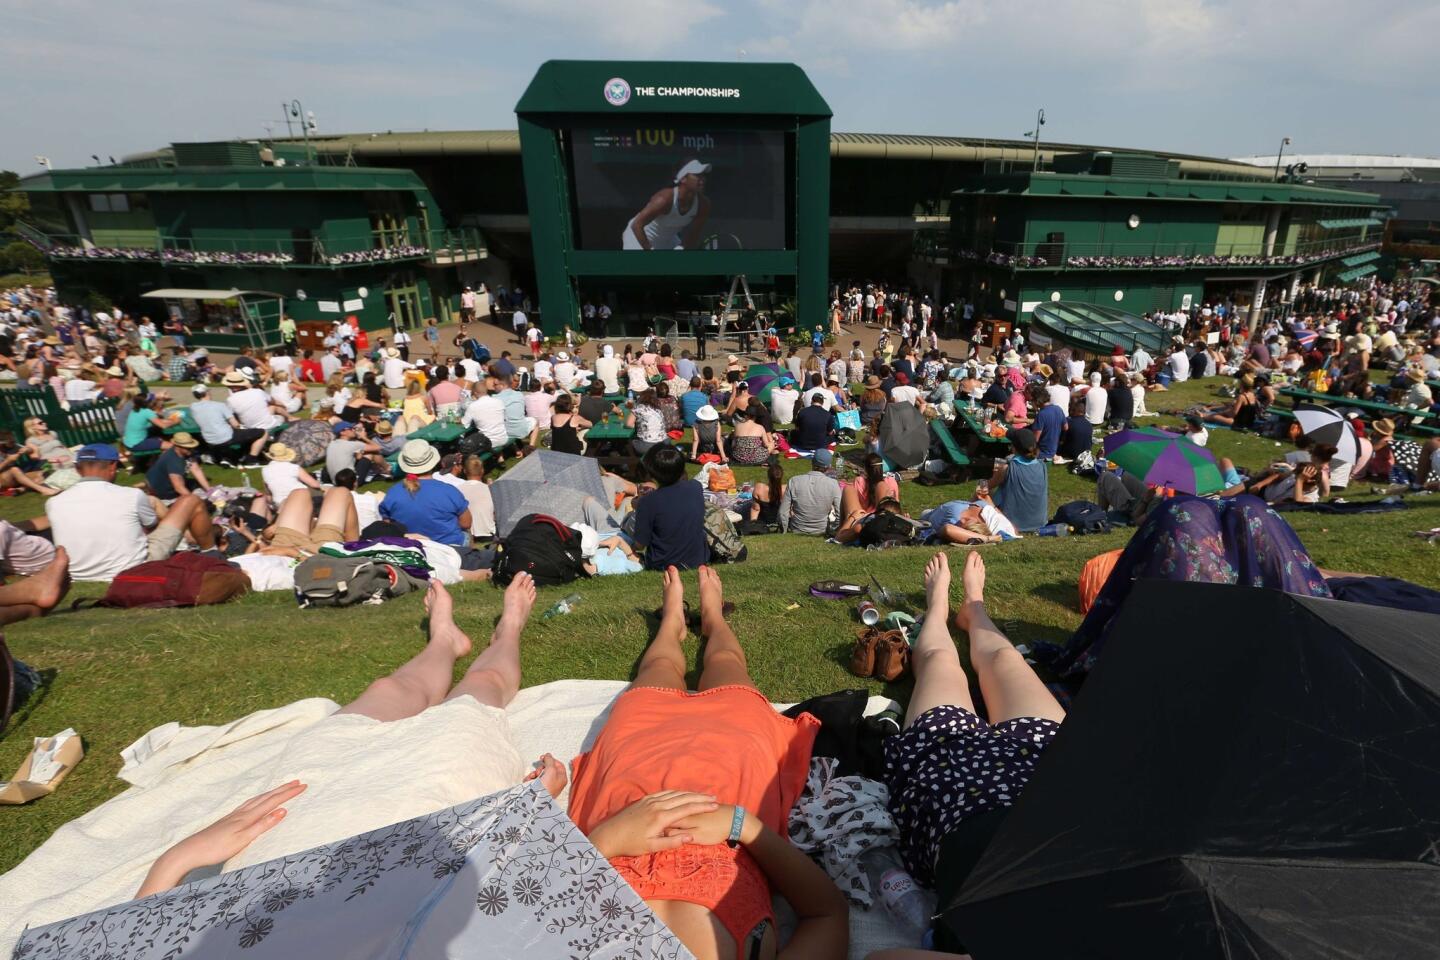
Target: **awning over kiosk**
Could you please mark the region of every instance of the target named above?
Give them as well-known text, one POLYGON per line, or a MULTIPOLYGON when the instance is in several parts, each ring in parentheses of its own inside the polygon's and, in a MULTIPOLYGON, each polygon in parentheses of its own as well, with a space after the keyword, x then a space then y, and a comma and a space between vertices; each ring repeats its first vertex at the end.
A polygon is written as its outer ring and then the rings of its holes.
POLYGON ((1157 356, 1168 340, 1166 330, 1144 319, 1109 307, 1080 302, 1053 301, 1037 305, 1032 313, 1030 342, 1041 347, 1044 339, 1053 339, 1062 345, 1099 354, 1109 354, 1117 344, 1128 353, 1140 345, 1157 356))

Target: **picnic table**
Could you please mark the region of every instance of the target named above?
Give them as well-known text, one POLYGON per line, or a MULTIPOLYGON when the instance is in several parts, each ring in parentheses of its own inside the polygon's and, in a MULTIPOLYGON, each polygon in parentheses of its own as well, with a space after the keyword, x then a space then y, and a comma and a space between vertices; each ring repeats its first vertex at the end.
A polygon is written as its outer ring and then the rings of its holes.
POLYGON ((452 443, 456 441, 468 431, 461 423, 442 420, 436 420, 408 434, 408 439, 417 439, 424 440, 436 446, 452 443))
POLYGON ((973 436, 972 442, 975 446, 971 450, 982 447, 1004 448, 1008 450, 1009 440, 1003 436, 998 437, 990 436, 986 431, 984 423, 975 417, 974 412, 956 404, 956 426, 963 424, 973 436))
POLYGON ((603 469, 619 472, 633 471, 638 464, 639 458, 635 455, 632 444, 636 431, 633 426, 626 426, 623 417, 612 415, 590 427, 585 437, 586 445, 586 455, 596 458, 603 469))
POLYGON ((1407 422, 1412 418, 1420 420, 1433 419, 1440 423, 1440 416, 1425 410, 1411 409, 1380 402, 1355 398, 1337 397, 1289 387, 1278 390, 1279 395, 1289 397, 1292 401, 1306 400, 1331 406, 1350 407, 1381 415, 1402 418, 1407 422))

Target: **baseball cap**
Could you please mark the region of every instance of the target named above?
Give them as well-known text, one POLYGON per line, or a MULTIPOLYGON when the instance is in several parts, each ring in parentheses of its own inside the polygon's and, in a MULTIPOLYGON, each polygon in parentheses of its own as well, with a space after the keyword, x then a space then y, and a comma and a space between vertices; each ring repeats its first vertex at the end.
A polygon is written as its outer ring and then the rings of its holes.
POLYGON ((1026 453, 1033 452, 1037 447, 1037 441, 1035 432, 1027 428, 1013 428, 1007 432, 1007 439, 1020 451, 1026 453))
POLYGON ((711 170, 711 164, 703 162, 698 159, 692 159, 683 165, 675 175, 674 182, 678 184, 685 176, 692 174, 708 174, 711 170))
POLYGON ((356 424, 341 420, 333 426, 333 434, 338 436, 341 433, 346 430, 355 430, 356 424))
POLYGON ((92 462, 118 462, 121 457, 116 447, 110 444, 97 443, 84 446, 76 455, 75 459, 77 463, 92 462))
POLYGON ((203 383, 197 383, 192 388, 192 394, 198 397, 201 396, 205 396, 209 394, 209 387, 203 383))
POLYGON ((815 465, 823 468, 827 468, 833 465, 833 454, 828 448, 820 448, 813 452, 813 461, 815 465))

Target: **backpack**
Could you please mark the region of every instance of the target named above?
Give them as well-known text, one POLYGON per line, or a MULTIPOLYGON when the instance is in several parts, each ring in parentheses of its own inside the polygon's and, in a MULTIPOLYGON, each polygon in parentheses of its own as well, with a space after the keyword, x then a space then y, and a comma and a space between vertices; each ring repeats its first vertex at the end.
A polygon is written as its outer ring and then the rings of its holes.
POLYGON ((194 552, 180 552, 167 559, 142 563, 121 572, 111 582, 104 595, 95 606, 126 608, 158 608, 205 605, 222 603, 247 593, 250 588, 249 577, 238 567, 217 557, 194 552))
POLYGON ((708 489, 712 492, 723 492, 734 493, 738 487, 732 470, 725 466, 712 466, 708 476, 708 489))
POLYGON ((1095 503, 1081 500, 1061 505, 1050 522, 1069 525, 1076 534, 1107 533, 1113 528, 1105 510, 1095 503))
POLYGON ((906 545, 915 543, 918 538, 918 531, 912 521, 898 514, 885 511, 874 514, 872 518, 861 527, 856 541, 862 546, 881 545, 906 545))
POLYGON ((710 551, 710 563, 724 563, 743 562, 749 553, 742 541, 740 534, 724 508, 708 502, 705 506, 704 528, 710 551))
POLYGON ((295 568, 295 595, 300 607, 340 607, 363 603, 378 603, 420 588, 422 582, 395 566, 364 557, 336 557, 320 554, 306 558, 295 568))
POLYGON ((492 567, 492 581, 499 586, 508 585, 519 572, 529 573, 538 587, 568 583, 586 575, 579 534, 556 517, 540 514, 529 514, 519 520, 508 535, 499 542, 497 556, 492 567))
POLYGON ((462 436, 456 444, 455 451, 463 456, 475 455, 480 456, 493 452, 493 444, 485 434, 477 430, 462 436))

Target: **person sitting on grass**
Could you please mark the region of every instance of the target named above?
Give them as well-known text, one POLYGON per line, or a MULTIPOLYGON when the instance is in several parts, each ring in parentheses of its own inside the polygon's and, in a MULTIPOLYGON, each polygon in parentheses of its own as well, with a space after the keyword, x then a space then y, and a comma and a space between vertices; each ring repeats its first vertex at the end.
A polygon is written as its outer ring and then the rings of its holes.
POLYGON ((722 465, 728 465, 729 461, 720 432, 719 413, 713 406, 707 403, 695 412, 690 453, 690 459, 697 462, 701 456, 707 455, 717 457, 722 465))
POLYGON ((833 454, 823 447, 813 452, 810 472, 792 478, 786 486, 779 508, 778 520, 785 532, 810 535, 825 535, 832 518, 838 518, 842 502, 842 494, 839 482, 828 473, 833 465, 833 454))
POLYGON ((137 401, 135 408, 126 419, 122 440, 125 449, 131 453, 159 450, 164 443, 163 430, 178 425, 182 418, 178 411, 168 415, 163 412, 167 397, 161 394, 153 393, 137 401))
POLYGON ((683 569, 694 569, 709 561, 709 548, 704 528, 705 508, 703 492, 699 484, 686 481, 686 462, 684 454, 672 445, 660 444, 650 449, 641 460, 642 469, 656 485, 656 489, 634 500, 633 544, 646 551, 645 567, 652 570, 673 566, 683 569))
POLYGON ((808 406, 795 414, 795 425, 790 438, 792 449, 802 454, 828 448, 834 440, 834 432, 832 426, 833 416, 827 408, 826 397, 823 392, 810 394, 811 399, 808 406))
POLYGON ((991 479, 976 488, 977 499, 992 501, 1014 524, 1020 532, 1032 532, 1045 524, 1048 517, 1048 465, 1037 458, 1037 444, 1034 432, 1024 428, 1008 430, 1007 437, 1011 444, 1011 455, 995 462, 991 479))
MULTIPOLYGON (((360 525, 352 487, 338 483, 325 491, 317 514, 311 493, 306 487, 292 491, 281 504, 273 523, 262 531, 259 554, 303 558, 317 554, 325 543, 344 543, 359 539, 360 525)), ((353 483, 353 475, 344 478, 353 483)))
POLYGON ((57 606, 70 588, 69 557, 65 549, 6 521, 0 521, 0 568, 6 579, 0 586, 0 626, 44 615, 57 606), (17 580, 8 579, 17 574, 23 578, 17 580))
POLYGON ((1225 425, 1237 430, 1249 429, 1259 417, 1260 406, 1255 387, 1255 377, 1250 374, 1244 374, 1239 378, 1237 395, 1231 403, 1212 406, 1199 405, 1186 411, 1186 417, 1196 417, 1206 423, 1225 425))
POLYGON ((304 770, 306 781, 291 780, 248 800, 216 822, 171 846, 153 863, 135 897, 145 897, 178 886, 192 870, 213 865, 233 870, 343 839, 503 790, 523 781, 537 779, 557 798, 566 783, 564 767, 549 754, 528 774, 506 724, 504 710, 518 691, 521 679, 520 640, 536 598, 531 576, 520 572, 505 591, 502 612, 488 644, 457 683, 452 681, 455 664, 472 652, 472 639, 456 624, 452 595, 433 577, 425 598, 429 640, 419 653, 391 673, 372 682, 358 698, 295 736, 272 761, 273 780, 304 770), (410 757, 431 773, 420 790, 403 777, 376 782, 371 771, 347 761, 358 751, 410 757))
POLYGON ((193 494, 183 495, 170 504, 163 518, 158 515, 149 497, 139 488, 115 484, 121 454, 110 444, 90 444, 76 454, 76 469, 82 479, 70 488, 46 501, 46 512, 54 544, 65 549, 70 557, 69 574, 78 581, 109 582, 123 571, 144 562, 168 559, 187 535, 199 549, 208 550, 216 546, 215 532, 207 504, 193 494))
MULTIPOLYGON (((1022 793, 1066 715, 1059 703, 992 619, 985 604, 986 569, 979 552, 967 553, 962 571, 963 597, 952 624, 968 636, 968 660, 982 693, 986 716, 982 719, 971 694, 971 683, 949 629, 951 573, 946 553, 937 553, 925 567, 926 614, 911 651, 914 684, 901 733, 884 741, 885 782, 890 792, 889 807, 901 835, 900 852, 907 869, 920 885, 935 888, 943 905, 959 890, 1009 809, 1022 793)), ((941 928, 937 948, 959 949, 941 928)))
POLYGON ((209 491, 211 485, 196 455, 201 442, 187 432, 179 432, 170 437, 170 446, 156 458, 146 473, 146 484, 151 494, 162 504, 168 505, 191 490, 209 491))
POLYGON ((470 543, 470 531, 473 519, 467 499, 455 486, 435 480, 432 475, 442 459, 439 452, 425 440, 411 440, 404 445, 397 461, 397 468, 403 476, 403 481, 390 487, 380 505, 380 516, 399 523, 409 532, 453 547, 467 547, 470 543))
POLYGON ((665 569, 662 612, 656 635, 639 662, 632 684, 616 701, 590 750, 573 761, 569 816, 687 949, 701 960, 790 957, 844 957, 848 947, 848 905, 827 874, 786 839, 786 822, 804 786, 818 722, 807 713, 794 720, 776 713, 750 678, 745 652, 723 616, 723 587, 715 570, 705 565, 698 570, 703 661, 695 694, 688 691, 683 643, 687 632, 684 587, 675 567, 665 569), (771 902, 772 892, 784 897, 798 918, 789 941, 782 950, 771 902))

